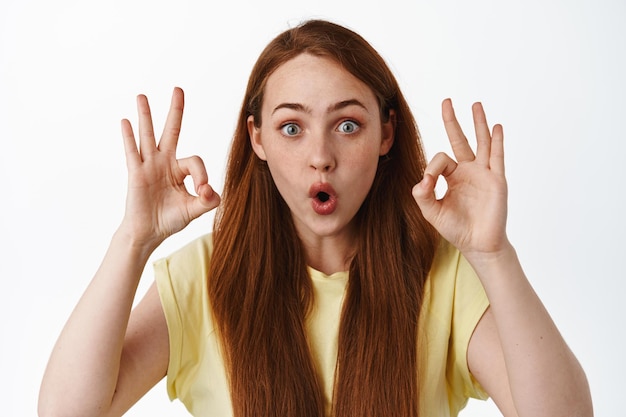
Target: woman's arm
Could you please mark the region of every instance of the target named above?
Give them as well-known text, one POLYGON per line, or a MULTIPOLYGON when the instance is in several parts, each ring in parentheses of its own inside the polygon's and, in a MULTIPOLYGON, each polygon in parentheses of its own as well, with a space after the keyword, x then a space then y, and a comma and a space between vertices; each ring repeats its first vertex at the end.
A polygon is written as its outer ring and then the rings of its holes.
POLYGON ((507 416, 589 416, 593 414, 588 384, 583 370, 561 336, 548 313, 532 288, 523 271, 514 249, 506 237, 507 189, 504 167, 503 131, 499 124, 490 132, 482 106, 477 102, 473 107, 473 112, 477 144, 476 154, 471 148, 457 121, 450 100, 444 100, 442 107, 443 120, 457 161, 444 154, 437 154, 428 166, 422 181, 413 188, 413 195, 426 219, 434 225, 443 237, 455 245, 468 260, 480 278, 490 303, 490 307, 478 325, 470 342, 468 358, 471 371, 507 416), (439 200, 434 197, 436 178, 443 175, 448 185, 447 193, 439 200))
POLYGON ((491 277, 494 282, 484 286, 491 304, 475 330, 468 347, 468 365, 473 375, 491 396, 505 416, 593 416, 591 397, 585 373, 566 343, 543 305, 526 278, 512 247, 501 259, 475 267, 477 273, 487 281, 491 277))
POLYGON ((135 310, 129 323, 130 313, 138 282, 145 263, 145 255, 140 254, 119 231, 114 237, 100 267, 69 318, 53 350, 42 382, 38 407, 40 416, 97 416, 120 415, 164 376, 167 366, 169 350, 167 329, 156 290, 152 287, 135 310))
POLYGON ((131 309, 140 278, 149 257, 154 250, 164 239, 182 229, 193 219, 216 207, 221 200, 208 183, 205 167, 199 157, 176 160, 176 149, 182 118, 184 98, 182 90, 175 88, 163 135, 157 145, 154 135, 149 105, 145 96, 138 96, 139 128, 139 148, 129 122, 124 120, 122 125, 129 181, 125 215, 98 270, 68 320, 52 352, 41 386, 39 401, 39 416, 107 416, 120 415, 165 375, 169 351, 166 324, 154 284, 131 316, 131 309), (189 195, 183 181, 188 175, 192 176, 198 196, 189 195))

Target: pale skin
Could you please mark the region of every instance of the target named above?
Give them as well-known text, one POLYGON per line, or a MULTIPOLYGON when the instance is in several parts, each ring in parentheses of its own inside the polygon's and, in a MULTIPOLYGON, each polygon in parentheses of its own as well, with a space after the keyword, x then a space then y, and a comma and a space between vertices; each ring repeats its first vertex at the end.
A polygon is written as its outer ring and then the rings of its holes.
MULTIPOLYGON (((221 198, 209 185, 205 167, 199 157, 177 159, 176 150, 183 114, 183 91, 177 88, 174 92, 164 131, 158 143, 154 136, 149 106, 145 96, 138 96, 139 130, 139 147, 129 121, 121 121, 129 178, 126 213, 98 270, 65 326, 53 351, 42 383, 39 402, 39 416, 120 416, 166 375, 169 356, 168 330, 155 286, 151 287, 137 307, 130 312, 139 280, 151 253, 164 239, 182 229, 192 220, 218 206, 221 198), (192 177, 196 193, 190 194, 182 182, 186 176, 192 177)), ((504 173, 503 128, 496 124, 490 132, 481 104, 474 104, 473 111, 477 146, 475 154, 457 122, 450 99, 442 103, 443 121, 456 159, 440 153, 428 165, 424 180, 413 188, 413 196, 427 218, 445 238, 458 247, 478 273, 491 305, 480 321, 470 341, 468 359, 470 370, 491 396, 505 416, 589 416, 593 414, 585 375, 527 280, 505 232, 507 188, 504 173), (448 192, 441 200, 434 197, 435 180, 443 176, 448 184, 448 192)), ((317 252, 311 250, 312 263, 317 252)), ((345 257, 349 248, 342 247, 345 257)), ((331 247, 320 252, 331 252, 331 247)))
POLYGON ((302 54, 281 65, 267 80, 261 112, 261 127, 255 126, 253 116, 248 116, 247 125, 252 147, 259 158, 266 161, 277 188, 290 209, 298 235, 305 247, 308 265, 327 274, 348 270, 355 243, 354 217, 370 189, 377 170, 380 156, 387 154, 393 143, 395 117, 393 113, 387 122, 381 123, 378 101, 370 88, 332 60, 307 54, 302 54), (334 199, 339 202, 331 215, 319 215, 311 208, 310 186, 321 183, 329 185, 334 199))
POLYGON ((477 143, 476 154, 471 148, 456 119, 451 101, 446 99, 442 105, 443 120, 456 160, 444 154, 436 155, 426 169, 425 178, 413 188, 413 195, 427 220, 433 224, 444 238, 454 243, 469 261, 477 273, 490 301, 490 306, 475 329, 468 348, 468 364, 472 373, 490 395, 505 416, 592 416, 593 412, 588 384, 583 370, 564 340, 525 276, 514 249, 506 236, 507 188, 504 172, 503 128, 496 124, 490 132, 481 103, 475 103, 472 108, 477 143), (438 201, 434 196, 435 178, 444 177, 448 185, 448 193, 438 201))

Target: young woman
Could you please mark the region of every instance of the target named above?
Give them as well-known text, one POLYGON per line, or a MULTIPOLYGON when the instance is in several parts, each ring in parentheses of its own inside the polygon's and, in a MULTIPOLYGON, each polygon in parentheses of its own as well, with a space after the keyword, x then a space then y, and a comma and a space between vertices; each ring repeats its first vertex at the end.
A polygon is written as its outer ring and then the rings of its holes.
POLYGON ((176 158, 176 149, 183 110, 183 91, 175 88, 164 132, 156 144, 147 98, 138 96, 139 147, 129 122, 122 122, 129 178, 126 214, 100 267, 68 321, 54 349, 42 383, 39 406, 41 416, 120 416, 165 375, 170 398, 179 398, 194 416, 455 416, 470 397, 492 397, 505 416, 591 416, 593 411, 585 375, 527 280, 505 232, 507 188, 504 173, 503 128, 496 124, 490 132, 481 104, 472 106, 478 148, 474 153, 457 122, 450 100, 443 101, 442 115, 456 160, 439 153, 427 164, 413 117, 386 63, 359 34, 327 21, 309 21, 276 37, 261 54, 251 74, 230 153, 222 198, 211 188, 201 158, 176 158), (219 206, 213 231, 155 264, 156 281, 135 310, 131 308, 140 276, 151 253, 164 239, 185 227, 191 220, 219 206), (435 181, 442 175, 449 185, 444 198, 434 198, 435 181), (188 194, 182 180, 191 175, 196 193, 188 194))

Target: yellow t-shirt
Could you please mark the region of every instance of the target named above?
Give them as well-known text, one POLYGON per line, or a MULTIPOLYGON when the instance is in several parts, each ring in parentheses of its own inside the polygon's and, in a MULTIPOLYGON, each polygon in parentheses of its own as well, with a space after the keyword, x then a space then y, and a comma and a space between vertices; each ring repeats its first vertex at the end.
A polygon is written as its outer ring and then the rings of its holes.
MULTIPOLYGON (((227 377, 210 311, 206 279, 212 248, 212 236, 206 235, 190 243, 180 250, 154 264, 157 285, 169 332, 170 357, 167 375, 167 388, 170 399, 178 398, 194 417, 232 416, 227 377)), ((488 396, 470 374, 467 363, 467 348, 472 332, 488 305, 484 290, 472 268, 452 245, 443 241, 437 252, 425 287, 424 302, 420 319, 419 354, 420 416, 446 417, 457 415, 471 397, 484 399, 488 396)), ((327 413, 330 409, 337 351, 338 328, 343 299, 348 277, 348 272, 339 272, 329 276, 309 267, 315 293, 315 308, 307 322, 313 358, 322 375, 327 413)))

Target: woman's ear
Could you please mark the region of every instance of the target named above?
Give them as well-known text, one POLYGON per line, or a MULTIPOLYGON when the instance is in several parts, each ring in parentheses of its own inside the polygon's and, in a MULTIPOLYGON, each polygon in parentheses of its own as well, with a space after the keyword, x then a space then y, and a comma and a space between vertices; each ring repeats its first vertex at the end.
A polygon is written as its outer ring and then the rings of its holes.
POLYGON ((261 135, 260 128, 257 128, 254 123, 254 115, 249 115, 247 121, 247 126, 248 132, 250 139, 251 145, 255 153, 260 159, 266 161, 267 159, 263 147, 261 140, 261 135))
POLYGON ((390 150, 394 142, 395 137, 396 121, 396 117, 394 109, 389 109, 389 116, 387 121, 382 123, 382 127, 381 132, 382 136, 380 150, 379 156, 385 156, 390 150))

